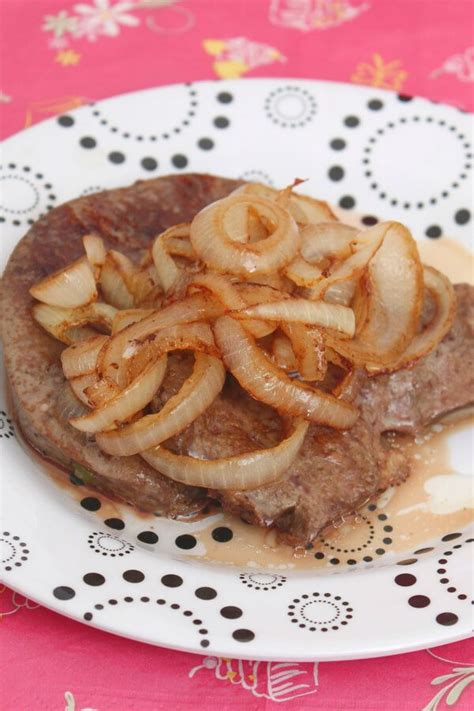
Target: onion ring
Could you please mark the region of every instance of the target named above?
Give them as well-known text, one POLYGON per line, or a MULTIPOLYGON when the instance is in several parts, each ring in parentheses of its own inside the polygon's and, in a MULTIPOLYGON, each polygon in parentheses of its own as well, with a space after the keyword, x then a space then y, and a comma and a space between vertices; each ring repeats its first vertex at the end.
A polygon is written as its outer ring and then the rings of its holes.
POLYGON ((296 256, 300 243, 300 237, 296 223, 288 212, 274 203, 261 198, 252 198, 242 195, 227 198, 211 204, 196 215, 191 224, 191 242, 199 258, 209 267, 218 271, 243 276, 266 273, 283 268, 296 256), (252 243, 233 241, 225 228, 227 213, 237 206, 251 206, 261 215, 275 223, 275 229, 267 239, 252 243))
POLYGON ((214 335, 225 364, 244 389, 257 399, 285 413, 303 417, 311 421, 341 429, 351 427, 359 415, 357 410, 350 404, 337 400, 330 395, 312 388, 289 378, 265 356, 250 334, 246 332, 239 322, 228 316, 222 316, 214 323, 214 335))
POLYGON ((197 352, 193 372, 176 395, 170 398, 158 413, 144 416, 139 420, 118 430, 96 435, 96 441, 99 447, 107 453, 117 456, 126 456, 143 452, 182 431, 207 409, 217 396, 222 388, 225 378, 225 370, 220 359, 197 352))
POLYGON ((142 457, 159 472, 170 478, 188 485, 221 490, 230 489, 241 490, 258 488, 281 478, 295 459, 303 443, 309 424, 303 420, 297 420, 293 433, 273 448, 258 450, 240 455, 211 461, 202 460, 191 457, 177 455, 160 446, 141 453, 142 457))

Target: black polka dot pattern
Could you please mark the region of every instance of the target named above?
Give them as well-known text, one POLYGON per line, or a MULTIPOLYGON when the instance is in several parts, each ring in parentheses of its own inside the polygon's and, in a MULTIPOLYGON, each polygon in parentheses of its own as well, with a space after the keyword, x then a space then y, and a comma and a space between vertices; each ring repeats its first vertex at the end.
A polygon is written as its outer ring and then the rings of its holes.
POLYGON ((108 158, 111 163, 118 165, 124 163, 126 159, 125 154, 119 151, 113 151, 108 154, 108 158))
MULTIPOLYGON (((161 598, 154 598, 150 595, 143 595, 139 597, 135 597, 128 595, 121 598, 109 598, 106 604, 100 603, 93 604, 93 609, 99 612, 105 609, 106 605, 118 610, 124 602, 125 605, 138 604, 151 604, 153 603, 163 609, 168 609, 181 614, 193 624, 193 628, 199 636, 199 647, 206 648, 210 645, 209 632, 203 625, 203 621, 197 617, 194 617, 194 612, 190 610, 181 611, 181 604, 161 598)), ((71 588, 62 586, 55 589, 52 593, 59 599, 66 600, 74 597, 75 593, 71 588), (72 594, 68 598, 69 590, 72 594), (61 597, 62 593, 67 596, 61 597)), ((83 619, 89 622, 94 619, 94 613, 90 611, 86 611, 83 615, 83 619)), ((253 635, 249 630, 243 630, 241 631, 253 635)), ((243 639, 239 641, 250 641, 250 639, 243 639)))
POLYGON ((82 148, 88 149, 92 149, 96 147, 97 146, 97 142, 94 138, 89 136, 86 136, 81 138, 79 142, 82 148))
POLYGON ((250 182, 256 182, 263 183, 270 186, 274 186, 274 182, 270 175, 264 171, 255 169, 253 170, 248 170, 239 175, 239 179, 241 179, 250 182))
POLYGON ((53 596, 59 600, 69 600, 75 597, 76 593, 71 587, 67 586, 59 586, 53 589, 53 596))
POLYGON ((104 521, 105 525, 106 525, 110 528, 116 530, 122 530, 125 528, 125 524, 123 520, 118 518, 109 518, 104 521))
POLYGON ((306 629, 311 632, 321 632, 325 633, 338 630, 348 624, 353 617, 354 610, 348 601, 342 599, 341 595, 333 595, 332 593, 316 591, 311 593, 305 593, 293 599, 291 604, 288 605, 288 610, 287 614, 292 624, 297 626, 301 629, 306 629))
MULTIPOLYGON (((88 535, 88 542, 89 548, 97 554, 105 557, 120 558, 131 554, 134 550, 134 546, 125 540, 109 533, 99 531, 95 531, 88 535)), ((107 519, 114 521, 114 526, 111 528, 118 527, 118 519, 107 519)))
POLYGON ((161 582, 164 586, 172 588, 180 587, 183 583, 183 580, 181 576, 174 574, 166 574, 161 578, 161 582))
POLYGON ((8 223, 16 227, 27 225, 32 225, 37 218, 41 217, 55 206, 57 198, 52 184, 46 180, 44 174, 36 171, 29 165, 19 165, 15 163, 10 163, 6 165, 0 165, 0 223, 8 223))
POLYGON ((105 584, 105 577, 99 573, 91 572, 83 575, 83 580, 87 585, 92 586, 99 586, 105 584))
POLYGON ((195 596, 202 600, 214 600, 217 596, 217 592, 214 588, 208 587, 200 587, 195 590, 195 596))
POLYGON ((21 540, 20 536, 13 534, 9 531, 4 531, 0 533, 0 564, 5 572, 9 572, 24 565, 29 560, 30 551, 25 541, 21 540))
POLYGON ((281 587, 286 583, 287 579, 285 576, 275 574, 251 572, 252 573, 241 573, 239 576, 241 583, 247 587, 257 591, 266 591, 275 590, 281 587))
POLYGON ((145 578, 144 573, 138 570, 131 569, 124 572, 122 576, 124 580, 130 583, 141 583, 145 578))
MULTIPOLYGON (((383 141, 383 136, 395 130, 402 125, 413 123, 422 123, 435 124, 441 129, 448 132, 461 142, 464 152, 464 161, 468 161, 471 148, 470 144, 466 140, 466 136, 453 125, 448 125, 443 119, 435 120, 432 116, 417 116, 403 117, 395 121, 390 121, 380 128, 369 138, 364 151, 365 157, 364 162, 367 168, 365 175, 369 180, 371 189, 377 192, 379 198, 389 200, 391 205, 399 205, 405 209, 410 209, 414 206, 408 202, 402 202, 398 195, 388 195, 381 185, 383 181, 383 176, 375 176, 372 167, 372 154, 377 144, 383 141)), ((450 190, 458 188, 460 183, 467 178, 466 165, 470 166, 469 162, 460 167, 457 182, 443 188, 437 193, 429 197, 426 201, 428 205, 435 205, 438 201, 446 199, 450 194, 450 190)), ((426 206, 426 202, 418 202, 415 206, 420 209, 426 206)), ((467 211, 469 210, 462 210, 464 218, 467 211)))
POLYGON ((237 629, 232 633, 232 637, 239 642, 252 642, 255 638, 255 633, 248 629, 237 629))
POLYGON ((98 511, 101 507, 101 503, 99 499, 95 497, 86 497, 81 500, 80 504, 83 508, 89 511, 94 512, 98 511))
POLYGON ((231 529, 227 527, 218 527, 212 530, 212 538, 217 542, 221 543, 225 543, 229 541, 233 538, 233 533, 231 529))
POLYGON ((158 535, 152 531, 142 531, 137 535, 137 539, 141 542, 149 545, 153 545, 157 543, 159 539, 158 535))
POLYGON ((289 85, 279 88, 271 92, 266 98, 264 104, 264 110, 267 117, 273 124, 285 128, 300 128, 311 122, 316 114, 317 108, 316 101, 312 94, 307 90, 295 85, 289 85))
MULTIPOLYGON (((314 554, 315 560, 322 560, 326 558, 330 565, 335 566, 346 564, 352 567, 362 563, 371 563, 376 558, 385 554, 387 549, 393 542, 392 537, 386 534, 393 532, 393 525, 388 520, 387 514, 381 512, 376 503, 372 502, 357 514, 358 534, 357 545, 349 545, 345 546, 338 542, 338 538, 326 538, 324 533, 320 535, 315 543, 318 549, 314 554), (367 555, 373 551, 374 555, 367 555)), ((346 520, 342 518, 340 526, 335 522, 338 531, 343 531, 342 527, 346 520)))
POLYGON ((172 165, 176 168, 180 169, 184 169, 188 164, 188 159, 185 155, 181 154, 176 154, 172 156, 171 161, 172 165))
POLYGON ((241 617, 243 613, 239 607, 233 606, 226 606, 221 608, 220 612, 221 616, 227 619, 237 619, 241 617))
MULTIPOLYGON (((115 116, 109 112, 108 107, 102 105, 94 102, 89 105, 93 117, 98 121, 99 125, 108 129, 111 133, 119 136, 127 140, 132 140, 138 142, 148 141, 154 143, 158 141, 168 141, 174 134, 179 133, 190 126, 196 115, 196 110, 198 106, 197 89, 190 83, 182 85, 181 89, 186 93, 186 107, 180 117, 176 119, 164 131, 145 134, 124 129, 121 125, 120 116, 115 116)), ((58 119, 58 123, 62 126, 68 127, 74 125, 69 120, 75 121, 70 117, 65 116, 59 118, 64 120, 62 121, 58 119)))
POLYGON ((0 410, 0 439, 9 439, 15 437, 15 430, 12 421, 4 410, 0 410))
POLYGON ((443 586, 444 590, 454 597, 461 601, 466 601, 474 605, 474 597, 471 590, 470 596, 464 589, 459 589, 459 585, 455 581, 452 576, 456 577, 456 569, 451 570, 452 555, 464 545, 468 545, 474 539, 466 539, 463 543, 459 543, 459 539, 463 536, 460 532, 453 532, 442 537, 441 541, 445 543, 453 541, 454 542, 450 549, 444 551, 443 556, 437 560, 437 565, 436 572, 438 576, 438 582, 443 586))
POLYGON ((454 217, 455 221, 458 225, 466 225, 471 219, 471 214, 470 210, 463 208, 464 209, 460 209, 455 213, 454 217))
POLYGON ((217 93, 217 101, 223 104, 230 104, 234 99, 233 95, 229 92, 225 91, 217 93))
POLYGON ((188 534, 184 534, 176 537, 175 543, 177 547, 183 550, 190 550, 194 548, 197 544, 197 539, 192 535, 188 534))

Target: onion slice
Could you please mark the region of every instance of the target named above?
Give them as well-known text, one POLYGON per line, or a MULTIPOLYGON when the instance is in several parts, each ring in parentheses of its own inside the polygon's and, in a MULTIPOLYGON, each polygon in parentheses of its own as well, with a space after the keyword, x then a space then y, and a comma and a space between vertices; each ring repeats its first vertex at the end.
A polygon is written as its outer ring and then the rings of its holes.
POLYGON ((77 398, 85 405, 90 407, 90 403, 88 398, 85 392, 88 388, 92 386, 98 381, 97 373, 93 372, 70 379, 68 383, 77 398))
POLYGON ((367 366, 387 367, 395 364, 416 334, 423 301, 423 271, 416 244, 408 230, 401 223, 388 223, 382 244, 370 262, 367 273, 367 314, 364 326, 352 341, 343 341, 328 334, 327 339, 328 345, 356 365, 367 366))
POLYGON ((289 468, 296 458, 305 438, 310 423, 303 420, 297 420, 292 433, 275 447, 251 452, 236 456, 209 461, 174 454, 161 446, 142 452, 141 456, 155 469, 170 478, 188 485, 221 490, 236 490, 255 489, 280 479, 289 468))
POLYGON ((273 202, 260 198, 234 195, 211 204, 197 214, 191 224, 191 242, 199 258, 209 267, 218 271, 241 276, 266 273, 284 268, 296 255, 300 245, 300 237, 296 223, 288 212, 273 202), (242 207, 252 207, 260 217, 268 219, 275 225, 274 231, 265 239, 251 243, 232 240, 232 236, 226 229, 226 218, 229 212, 242 207))
POLYGON ((293 281, 296 285, 304 287, 312 287, 318 283, 323 277, 322 271, 316 266, 307 262, 302 256, 298 256, 286 267, 285 272, 286 276, 293 281))
POLYGON ((219 359, 197 352, 194 368, 192 374, 185 382, 178 393, 170 398, 158 413, 144 416, 139 420, 116 431, 98 434, 95 439, 99 447, 107 453, 117 456, 127 456, 148 450, 182 431, 207 409, 217 396, 222 388, 225 378, 225 369, 219 359))
MULTIPOLYGON (((94 411, 83 416, 69 419, 70 424, 80 431, 94 433, 116 427, 120 423, 126 421, 150 402, 160 386, 166 371, 167 361, 167 356, 165 355, 150 365, 122 391, 103 404, 94 411)), ((86 391, 86 396, 90 394, 86 391)))
POLYGON ((303 380, 310 381, 320 381, 324 379, 327 368, 324 343, 321 333, 316 328, 310 328, 303 324, 297 323, 282 323, 281 328, 283 332, 290 340, 292 348, 297 364, 296 368, 303 380))
POLYGON ((436 302, 436 313, 434 318, 421 332, 417 333, 397 362, 388 368, 368 368, 370 374, 378 374, 381 370, 385 373, 407 368, 431 351, 439 344, 450 329, 454 320, 456 312, 456 297, 453 286, 447 277, 434 268, 424 266, 424 280, 425 288, 436 302))
POLYGON ((131 288, 131 283, 135 270, 133 264, 126 256, 115 250, 110 250, 107 255, 101 270, 99 283, 104 297, 107 302, 119 309, 128 309, 134 307, 134 297, 131 288))
POLYGON ((291 380, 267 358, 251 336, 247 333, 239 322, 228 316, 222 316, 214 323, 214 332, 217 344, 226 365, 244 389, 257 399, 285 413, 303 417, 311 421, 341 429, 350 428, 358 417, 358 411, 350 404, 340 401, 325 393, 314 389, 295 380, 291 380))
POLYGON ((178 279, 180 272, 173 259, 166 250, 165 245, 166 235, 168 231, 166 231, 159 235, 154 241, 152 249, 152 255, 155 268, 162 287, 165 293, 170 290, 173 285, 178 279))
POLYGON ((102 406, 113 398, 119 395, 121 391, 117 384, 109 378, 105 378, 101 379, 98 379, 84 390, 84 393, 88 401, 89 407, 93 408, 97 408, 102 406))
POLYGON ((222 306, 215 300, 206 295, 196 294, 152 313, 151 315, 138 322, 131 325, 115 334, 103 350, 99 359, 99 373, 102 377, 106 375, 110 377, 122 387, 127 383, 127 362, 123 360, 124 351, 137 341, 142 341, 152 334, 164 328, 180 324, 215 318, 223 312, 222 306))
MULTIPOLYGON (((219 274, 211 273, 204 274, 195 276, 188 287, 188 292, 191 293, 197 289, 205 289, 210 291, 212 295, 220 301, 226 310, 241 310, 246 308, 247 304, 245 299, 229 278, 219 274)), ((257 338, 260 338, 270 334, 275 330, 276 326, 260 320, 252 319, 248 319, 244 321, 245 328, 257 338)))
POLYGON ((98 295, 94 277, 90 263, 86 257, 82 257, 66 267, 51 274, 31 287, 29 291, 32 297, 45 304, 62 308, 74 308, 84 306, 96 300, 98 295))
POLYGON ((213 334, 209 324, 201 321, 189 324, 173 326, 163 329, 152 335, 144 341, 138 341, 131 344, 124 353, 129 382, 149 364, 165 353, 175 350, 190 350, 204 352, 213 355, 217 355, 213 334))
POLYGON ((151 315, 155 311, 152 309, 144 309, 129 309, 117 311, 114 317, 112 325, 112 335, 114 335, 125 328, 151 315))
POLYGON ((41 303, 34 304, 32 311, 34 319, 49 333, 59 340, 69 345, 77 340, 82 340, 81 334, 76 340, 73 334, 78 332, 74 327, 83 326, 89 324, 94 324, 101 325, 110 331, 116 309, 108 304, 97 302, 84 307, 73 309, 66 309, 41 303))
POLYGON ((93 270, 95 279, 98 280, 100 275, 100 271, 106 259, 106 251, 103 239, 97 235, 91 234, 83 236, 83 243, 87 258, 93 270))
POLYGON ((298 371, 298 365, 295 354, 293 350, 291 340, 283 333, 278 332, 273 336, 272 349, 272 355, 273 359, 279 368, 291 373, 298 371))
POLYGON ((304 259, 311 263, 317 263, 324 259, 345 259, 351 255, 351 243, 354 239, 357 233, 356 229, 350 226, 337 222, 321 222, 321 223, 308 225, 301 230, 302 243, 301 244, 301 254, 304 259))
POLYGON ((336 304, 329 304, 322 301, 316 302, 301 298, 292 298, 272 303, 264 303, 255 305, 233 314, 237 318, 259 318, 282 322, 295 322, 318 326, 327 329, 338 331, 350 337, 354 336, 355 328, 355 319, 352 309, 336 304))
POLYGON ((285 205, 288 209, 295 220, 302 226, 315 223, 337 221, 336 217, 326 202, 320 201, 308 196, 292 192, 293 187, 304 181, 297 179, 294 184, 285 190, 279 191, 266 185, 259 183, 246 183, 235 190, 231 195, 245 195, 259 197, 276 202, 281 201, 290 193, 289 199, 285 205))
POLYGON ((108 341, 108 337, 104 335, 97 335, 71 345, 62 351, 61 356, 61 361, 64 375, 68 379, 74 378, 95 372, 98 355, 104 344, 108 341))

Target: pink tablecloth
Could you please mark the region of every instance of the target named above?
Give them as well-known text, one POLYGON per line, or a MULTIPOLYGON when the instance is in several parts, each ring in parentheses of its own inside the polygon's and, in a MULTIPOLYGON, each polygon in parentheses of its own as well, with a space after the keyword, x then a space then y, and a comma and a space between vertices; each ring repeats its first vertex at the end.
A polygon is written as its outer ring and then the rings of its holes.
MULTIPOLYGON (((5 137, 45 118, 99 98, 131 90, 181 81, 250 76, 283 76, 319 78, 373 85, 449 103, 467 110, 474 110, 474 51, 472 31, 474 6, 470 0, 181 0, 4 0, 0 1, 3 47, 0 99, 2 106, 1 137, 5 137)), ((0 590, 3 688, 0 692, 1 711, 59 710, 148 711, 179 708, 271 709, 284 702, 289 709, 372 709, 433 711, 454 706, 458 709, 473 708, 474 650, 471 642, 385 659, 315 665, 297 665, 306 683, 303 689, 292 688, 276 698, 270 680, 272 665, 194 656, 141 645, 85 627, 32 604, 4 588, 0 590)))

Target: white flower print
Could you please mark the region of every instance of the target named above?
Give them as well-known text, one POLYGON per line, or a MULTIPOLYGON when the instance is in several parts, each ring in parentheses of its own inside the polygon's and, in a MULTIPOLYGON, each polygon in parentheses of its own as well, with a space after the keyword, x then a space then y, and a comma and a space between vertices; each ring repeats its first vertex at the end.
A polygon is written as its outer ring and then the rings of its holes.
POLYGON ((89 40, 93 41, 100 35, 104 35, 110 37, 116 37, 120 32, 120 25, 131 26, 137 26, 139 23, 139 19, 128 12, 134 8, 134 4, 126 0, 121 0, 113 5, 110 0, 93 0, 93 4, 89 5, 82 3, 75 5, 74 10, 79 15, 75 35, 78 37, 85 37, 89 40))
POLYGON ((57 39, 68 33, 74 33, 76 30, 77 22, 77 18, 73 16, 69 16, 67 12, 63 10, 56 15, 45 15, 42 30, 46 32, 52 32, 57 39))

